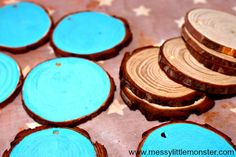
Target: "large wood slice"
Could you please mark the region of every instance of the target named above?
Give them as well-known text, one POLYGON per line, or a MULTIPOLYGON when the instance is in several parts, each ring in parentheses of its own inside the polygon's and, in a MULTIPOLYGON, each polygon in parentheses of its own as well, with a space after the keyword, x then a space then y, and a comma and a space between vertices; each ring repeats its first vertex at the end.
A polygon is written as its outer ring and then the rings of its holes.
POLYGON ((70 14, 64 17, 57 23, 52 35, 51 39, 51 43, 55 51, 58 56, 68 56, 81 57, 93 60, 101 60, 110 58, 118 55, 120 50, 131 42, 132 36, 128 23, 125 19, 119 17, 113 16, 108 15, 100 12, 87 11, 70 14))
POLYGON ((236 16, 220 11, 209 9, 193 9, 186 14, 185 21, 185 25, 187 29, 191 34, 194 38, 207 47, 216 51, 229 55, 236 57, 236 16))
POLYGON ((113 79, 100 66, 93 62, 85 59, 79 58, 67 57, 65 58, 57 58, 42 63, 33 68, 27 76, 23 85, 22 100, 23 98, 23 105, 28 114, 36 121, 43 124, 57 126, 73 126, 84 122, 96 116, 103 111, 107 109, 109 105, 112 101, 114 96, 115 87, 113 79))
POLYGON ((128 106, 131 110, 140 110, 140 111, 146 118, 146 119, 151 121, 154 120, 164 121, 173 120, 183 120, 187 119, 190 115, 194 113, 198 115, 199 115, 211 109, 214 105, 214 101, 210 100, 206 96, 198 100, 194 103, 190 105, 186 106, 176 107, 165 106, 157 104, 151 103, 144 99, 142 99, 135 95, 130 89, 126 87, 122 87, 121 89, 121 93, 120 93, 123 100, 128 106))
POLYGON ((154 149, 156 153, 161 153, 154 155, 169 156, 182 156, 182 155, 190 157, 199 156, 214 156, 220 151, 225 150, 228 152, 227 157, 233 157, 236 155, 234 154, 236 147, 228 136, 207 124, 203 125, 188 121, 177 121, 173 122, 168 122, 152 128, 143 133, 142 139, 138 147, 138 152, 146 152, 146 155, 137 154, 137 157, 143 157, 152 156, 154 153, 154 149), (212 154, 214 151, 216 154, 212 154))
POLYGON ((10 4, 0 8, 0 48, 14 53, 20 53, 28 51, 38 47, 47 42, 49 38, 50 32, 52 31, 52 27, 53 23, 46 9, 43 8, 43 7, 31 2, 17 2, 19 3, 10 4))
POLYGON ((204 91, 210 94, 236 94, 236 76, 230 76, 219 73, 209 69, 204 66, 195 59, 191 54, 187 48, 182 38, 174 38, 168 40, 163 44, 161 48, 161 52, 159 58, 159 62, 160 66, 170 78, 177 82, 189 87, 197 90, 204 91))
POLYGON ((182 36, 186 42, 186 45, 193 56, 201 63, 208 68, 221 73, 229 75, 236 75, 236 58, 233 57, 222 53, 219 53, 213 50, 208 48, 204 45, 197 41, 188 31, 184 26, 182 29, 182 36))
POLYGON ((0 52, 0 108, 1 108, 13 101, 15 98, 19 93, 20 92, 23 80, 20 68, 16 61, 12 58, 5 54, 0 52))
POLYGON ((184 86, 169 79, 166 75, 161 69, 158 63, 159 48, 150 46, 148 47, 140 48, 134 51, 132 54, 126 53, 124 57, 121 65, 120 72, 121 86, 126 86, 137 96, 150 102, 166 106, 182 106, 189 105, 193 103, 200 98, 204 96, 204 94, 191 89, 184 86))
POLYGON ((3 153, 3 157, 77 157, 81 156, 88 157, 107 157, 107 152, 104 146, 97 142, 93 143, 89 135, 85 130, 78 128, 54 128, 43 126, 34 129, 30 129, 22 131, 16 135, 15 140, 11 144, 11 148, 3 153))

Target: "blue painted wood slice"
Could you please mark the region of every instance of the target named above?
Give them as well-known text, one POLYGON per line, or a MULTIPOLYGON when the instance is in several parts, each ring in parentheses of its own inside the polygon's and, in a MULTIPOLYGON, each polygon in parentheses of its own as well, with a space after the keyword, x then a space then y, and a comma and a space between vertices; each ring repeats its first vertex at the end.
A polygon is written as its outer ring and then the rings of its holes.
POLYGON ((104 157, 107 155, 105 147, 96 142, 97 143, 91 143, 90 137, 86 131, 78 128, 55 128, 39 127, 35 129, 26 130, 19 133, 16 137, 14 142, 12 142, 12 147, 8 150, 4 152, 4 157, 104 157))
MULTIPOLYGON (((178 122, 176 123, 167 123, 158 127, 151 129, 144 134, 144 137, 139 149, 141 148, 142 151, 148 150, 159 151, 159 154, 162 150, 162 155, 158 155, 165 157, 170 156, 167 151, 176 150, 190 151, 190 150, 195 152, 199 151, 210 150, 215 151, 226 150, 234 152, 236 147, 232 144, 230 140, 227 136, 213 128, 207 125, 199 125, 191 122, 185 123, 187 122, 178 122)), ((203 154, 202 156, 209 157, 216 156, 218 155, 203 154)), ((180 157, 182 154, 175 154, 170 155, 180 157)), ((145 155, 140 155, 143 157, 147 157, 152 156, 147 154, 145 155)), ((202 155, 195 155, 189 154, 185 156, 200 156, 202 155)), ((227 157, 235 157, 236 154, 232 155, 227 155, 227 157)))
POLYGON ((64 56, 76 56, 83 57, 95 60, 106 59, 118 54, 120 50, 129 43, 131 39, 131 35, 128 24, 124 19, 118 18, 102 13, 98 12, 86 11, 87 12, 82 12, 71 14, 67 16, 60 20, 53 32, 52 39, 52 44, 55 49, 57 54, 64 56))
POLYGON ((0 107, 4 106, 7 103, 13 100, 14 95, 21 84, 21 74, 20 69, 18 65, 14 59, 0 52, 0 107))
POLYGON ((93 62, 88 60, 79 58, 68 57, 66 58, 57 58, 42 63, 36 66, 28 75, 23 86, 23 100, 26 110, 34 118, 41 123, 49 123, 53 125, 69 125, 73 123, 81 122, 93 117, 105 109, 106 109, 113 97, 114 91, 114 85, 109 76, 100 66, 93 62))
POLYGON ((29 50, 30 48, 34 48, 44 43, 48 38, 49 34, 52 24, 51 20, 45 9, 40 6, 30 2, 18 2, 18 3, 7 5, 1 8, 0 9, 0 48, 8 50, 14 52, 19 52, 29 50))

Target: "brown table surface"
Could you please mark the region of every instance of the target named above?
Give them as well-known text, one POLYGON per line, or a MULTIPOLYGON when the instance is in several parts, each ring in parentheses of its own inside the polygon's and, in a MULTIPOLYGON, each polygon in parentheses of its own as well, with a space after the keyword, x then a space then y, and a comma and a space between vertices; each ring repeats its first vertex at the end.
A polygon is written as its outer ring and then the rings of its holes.
MULTIPOLYGON (((183 17, 187 11, 193 8, 201 7, 212 8, 226 11, 236 15, 236 0, 112 0, 104 0, 100 2, 96 0, 34 0, 38 3, 43 5, 49 9, 54 21, 58 21, 62 16, 71 12, 86 10, 90 10, 101 11, 109 14, 116 15, 126 18, 129 22, 133 33, 133 41, 129 46, 121 51, 119 56, 111 59, 99 62, 99 64, 107 70, 115 80, 117 88, 114 101, 108 110, 104 112, 92 120, 80 125, 80 127, 86 129, 90 134, 94 142, 96 140, 105 145, 110 157, 129 157, 128 149, 136 149, 141 138, 142 133, 148 129, 159 124, 159 121, 148 122, 139 111, 130 111, 123 102, 119 95, 119 82, 118 75, 120 63, 125 51, 131 51, 136 48, 147 45, 158 45, 168 38, 176 37, 180 35, 180 26, 183 21, 183 17)), ((20 94, 12 103, 0 110, 0 155, 6 149, 10 147, 10 143, 18 132, 23 129, 36 127, 37 124, 27 115, 22 106, 20 94)), ((217 101, 214 108, 201 116, 192 115, 187 119, 200 123, 207 123, 228 135, 236 144, 236 97, 217 101)), ((48 59, 56 57, 48 43, 37 49, 24 54, 15 55, 4 52, 16 58, 23 70, 25 74, 32 68, 39 63, 48 59)), ((16 0, 0 0, 0 6, 16 2, 16 0)))

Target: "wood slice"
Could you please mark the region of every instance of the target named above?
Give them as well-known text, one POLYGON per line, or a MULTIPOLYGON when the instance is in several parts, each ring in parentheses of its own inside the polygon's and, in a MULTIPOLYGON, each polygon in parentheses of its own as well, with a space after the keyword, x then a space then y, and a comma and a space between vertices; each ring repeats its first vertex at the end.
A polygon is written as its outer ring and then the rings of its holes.
POLYGON ((43 124, 57 126, 73 126, 87 121, 96 116, 103 111, 107 109, 109 105, 113 100, 115 88, 114 81, 100 66, 93 62, 88 60, 79 58, 68 57, 66 58, 57 58, 42 63, 36 66, 27 76, 23 85, 23 90, 22 97, 24 105, 23 105, 29 115, 36 121, 43 124))
POLYGON ((131 110, 135 110, 138 109, 146 118, 146 119, 150 121, 155 120, 163 121, 174 120, 183 120, 187 119, 190 115, 194 113, 198 115, 199 115, 210 110, 214 105, 214 101, 209 99, 206 96, 198 100, 194 103, 188 106, 176 107, 165 106, 148 102, 147 100, 137 97, 129 88, 125 87, 121 88, 121 96, 124 101, 131 110))
POLYGON ((208 48, 202 44, 200 43, 195 39, 192 36, 184 26, 182 29, 182 36, 186 42, 186 46, 187 46, 191 54, 201 63, 206 67, 212 70, 228 75, 232 75, 236 76, 236 58, 233 57, 222 53, 219 53, 213 50, 208 48))
POLYGON ((54 128, 43 126, 34 129, 30 129, 22 131, 17 134, 13 142, 11 142, 11 148, 3 153, 3 157, 37 157, 41 156, 46 157, 76 157, 80 156, 97 157, 107 157, 107 152, 104 146, 97 142, 93 143, 89 135, 85 130, 78 128, 54 128))
POLYGON ((172 122, 168 122, 152 128, 143 133, 142 139, 138 147, 138 152, 142 151, 146 151, 148 153, 145 155, 138 154, 137 157, 143 157, 151 155, 151 154, 148 155, 152 150, 156 152, 161 150, 164 156, 182 156, 182 155, 190 157, 195 156, 214 156, 221 151, 227 151, 228 153, 227 157, 235 157, 234 153, 236 149, 236 146, 232 142, 232 141, 228 136, 207 124, 198 124, 194 122, 186 121, 176 121, 172 122), (209 150, 210 152, 217 151, 216 154, 210 154, 209 150), (180 154, 180 151, 185 151, 185 154, 180 154), (176 154, 169 154, 170 152, 176 154), (197 152, 202 154, 196 154, 197 152))
POLYGON ((49 35, 52 29, 53 24, 51 19, 47 11, 41 6, 31 2, 19 2, 14 4, 10 4, 0 8, 0 49, 6 50, 15 53, 20 53, 28 51, 36 48, 47 42, 49 38, 49 35))
POLYGON ((236 16, 220 11, 209 9, 193 9, 186 14, 185 21, 185 26, 186 28, 191 34, 194 38, 207 47, 216 51, 229 55, 236 57, 236 24, 236 16))
POLYGON ((81 57, 93 60, 102 60, 110 58, 118 55, 120 50, 128 45, 132 39, 132 35, 128 23, 125 19, 118 17, 114 16, 110 16, 106 14, 98 12, 88 11, 78 12, 68 15, 64 17, 57 23, 52 35, 51 39, 51 43, 55 51, 58 56, 68 56, 81 57))
POLYGON ((17 63, 14 59, 8 56, 3 53, 0 53, 0 108, 1 108, 13 101, 18 94, 19 94, 23 80, 20 68, 17 63))
POLYGON ((205 67, 194 58, 186 47, 185 43, 182 38, 175 38, 167 40, 161 47, 161 52, 159 58, 159 62, 160 66, 171 79, 186 86, 197 90, 204 91, 210 94, 236 94, 236 76, 230 76, 219 73, 209 69, 205 67))
POLYGON ((196 100, 204 96, 204 94, 191 89, 186 87, 171 80, 166 75, 161 69, 158 63, 159 48, 157 47, 148 46, 141 48, 135 50, 132 54, 126 53, 124 57, 121 65, 120 72, 121 86, 126 86, 130 88, 135 95, 152 103, 160 104, 166 106, 183 106, 192 104, 196 100))

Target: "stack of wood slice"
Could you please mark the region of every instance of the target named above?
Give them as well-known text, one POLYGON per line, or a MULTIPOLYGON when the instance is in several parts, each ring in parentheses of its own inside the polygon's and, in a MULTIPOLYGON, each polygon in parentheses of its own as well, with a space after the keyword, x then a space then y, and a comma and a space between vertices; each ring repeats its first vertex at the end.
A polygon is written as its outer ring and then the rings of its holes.
POLYGON ((209 110, 214 106, 214 101, 208 98, 208 95, 224 97, 236 94, 236 17, 226 13, 209 9, 195 9, 186 13, 185 22, 181 30, 182 37, 178 37, 167 40, 160 48, 156 47, 148 47, 140 48, 131 53, 126 53, 123 59, 120 70, 121 90, 121 96, 127 105, 133 110, 139 109, 145 116, 147 120, 157 120, 161 121, 172 120, 185 119, 192 113, 200 114, 209 110))

